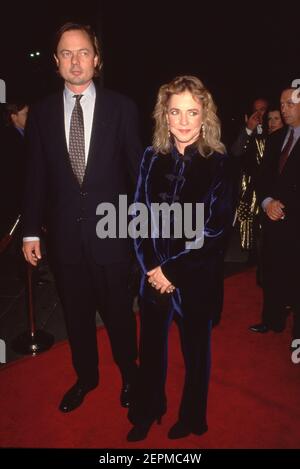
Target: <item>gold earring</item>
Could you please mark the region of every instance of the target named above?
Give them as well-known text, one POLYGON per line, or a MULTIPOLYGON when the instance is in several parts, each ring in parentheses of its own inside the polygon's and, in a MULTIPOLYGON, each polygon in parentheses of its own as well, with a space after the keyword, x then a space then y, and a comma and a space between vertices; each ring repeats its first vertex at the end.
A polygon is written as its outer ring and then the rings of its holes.
POLYGON ((206 134, 205 127, 204 123, 203 122, 202 125, 202 136, 205 141, 206 134))
POLYGON ((168 129, 168 138, 170 139, 171 138, 171 134, 169 128, 168 129))

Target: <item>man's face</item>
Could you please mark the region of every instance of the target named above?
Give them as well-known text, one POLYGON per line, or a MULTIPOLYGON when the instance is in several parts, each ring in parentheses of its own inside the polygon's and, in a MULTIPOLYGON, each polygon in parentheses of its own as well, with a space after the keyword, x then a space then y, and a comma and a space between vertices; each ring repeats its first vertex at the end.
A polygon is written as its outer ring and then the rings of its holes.
POLYGON ((23 129, 25 128, 28 112, 28 106, 25 106, 25 107, 16 113, 15 114, 11 114, 11 119, 15 127, 23 129))
POLYGON ((260 115, 261 119, 264 115, 267 109, 268 105, 267 101, 263 99, 257 99, 259 100, 255 100, 253 104, 253 112, 256 112, 260 115))
MULTIPOLYGON (((296 102, 294 98, 293 100, 295 90, 291 89, 287 89, 282 92, 281 97, 281 112, 285 123, 293 127, 296 127, 300 126, 300 102, 296 102)), ((297 101, 299 101, 299 92, 298 97, 297 101)))
POLYGON ((77 30, 71 30, 64 33, 63 34, 58 44, 55 59, 59 72, 64 79, 66 84, 71 88, 74 87, 80 87, 89 84, 94 75, 94 70, 98 63, 99 57, 95 54, 93 46, 88 35, 85 31, 77 30))

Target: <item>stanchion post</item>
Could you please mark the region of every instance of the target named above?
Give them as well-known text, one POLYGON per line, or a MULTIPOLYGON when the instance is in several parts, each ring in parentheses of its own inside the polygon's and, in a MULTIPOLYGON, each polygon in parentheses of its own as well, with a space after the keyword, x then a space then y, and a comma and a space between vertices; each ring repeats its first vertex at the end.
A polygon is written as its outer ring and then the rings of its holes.
POLYGON ((54 336, 43 330, 36 330, 35 313, 35 286, 33 281, 34 271, 35 267, 28 263, 27 266, 26 298, 28 314, 28 330, 24 332, 14 339, 11 344, 12 348, 16 353, 36 355, 49 349, 54 344, 54 336))

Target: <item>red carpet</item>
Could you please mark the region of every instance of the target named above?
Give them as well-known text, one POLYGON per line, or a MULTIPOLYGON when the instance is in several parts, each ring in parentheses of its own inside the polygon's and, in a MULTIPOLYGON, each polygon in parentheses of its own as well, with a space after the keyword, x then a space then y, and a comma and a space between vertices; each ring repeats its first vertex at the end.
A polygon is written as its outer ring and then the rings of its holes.
POLYGON ((75 379, 70 364, 68 345, 64 341, 40 356, 24 358, 1 369, 0 410, 1 420, 0 447, 95 448, 280 448, 300 448, 300 366, 292 363, 289 349, 290 333, 290 322, 287 331, 281 334, 270 333, 263 335, 251 333, 246 328, 260 319, 261 291, 255 285, 254 271, 229 277, 225 282, 225 303, 222 323, 213 332, 212 376, 210 386, 208 413, 209 432, 201 437, 193 436, 177 441, 169 441, 166 435, 170 426, 175 422, 183 378, 183 366, 176 327, 172 325, 170 337, 169 369, 167 386, 168 400, 168 412, 161 425, 154 425, 145 441, 133 444, 126 443, 126 435, 130 427, 126 417, 126 410, 119 407, 120 378, 112 360, 106 332, 101 328, 98 333, 100 353, 101 385, 87 396, 83 405, 72 413, 63 415, 56 409, 63 394, 75 379))

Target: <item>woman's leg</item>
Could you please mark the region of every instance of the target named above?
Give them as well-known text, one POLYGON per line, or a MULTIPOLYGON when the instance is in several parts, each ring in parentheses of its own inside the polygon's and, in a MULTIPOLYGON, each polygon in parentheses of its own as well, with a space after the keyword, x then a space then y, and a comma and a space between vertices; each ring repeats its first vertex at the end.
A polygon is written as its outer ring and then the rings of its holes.
POLYGON ((206 417, 208 390, 210 370, 210 345, 211 327, 212 321, 202 316, 207 312, 200 305, 196 310, 192 309, 188 311, 185 310, 183 317, 178 319, 182 347, 185 363, 186 370, 185 379, 179 414, 179 421, 192 432, 202 434, 207 428, 207 422, 206 417))
MULTIPOLYGON (((141 327, 140 336, 140 349, 139 351, 140 363, 137 382, 130 407, 128 417, 131 422, 136 425, 154 421, 157 418, 165 413, 166 409, 165 383, 167 368, 167 346, 169 325, 172 318, 172 311, 170 298, 167 294, 162 295, 155 291, 145 292, 140 302, 141 309, 140 314, 141 327)), ((153 287, 144 286, 146 290, 153 287)))

